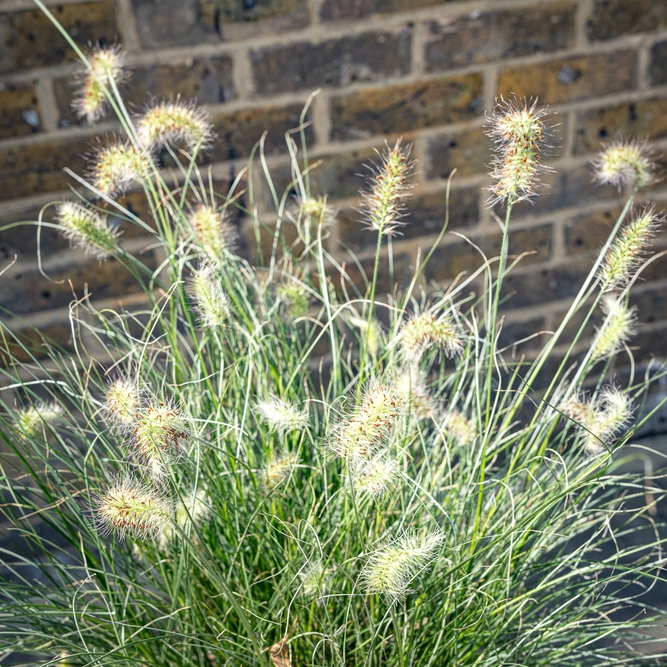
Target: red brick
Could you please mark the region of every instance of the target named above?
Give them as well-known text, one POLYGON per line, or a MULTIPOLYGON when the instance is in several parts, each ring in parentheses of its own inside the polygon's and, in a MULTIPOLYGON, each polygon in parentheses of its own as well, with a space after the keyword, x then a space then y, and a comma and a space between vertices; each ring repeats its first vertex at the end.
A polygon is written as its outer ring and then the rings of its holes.
POLYGON ((479 73, 463 76, 451 77, 381 88, 365 90, 332 99, 332 127, 331 136, 333 140, 366 138, 370 136, 402 133, 427 127, 469 119, 481 114, 482 77, 479 73))
POLYGON ((624 35, 656 30, 667 26, 667 4, 662 0, 596 0, 592 13, 587 22, 587 30, 589 38, 593 40, 608 40, 624 35))
MULTIPOLYGON (((0 35, 5 35, 4 46, 0 46, 0 72, 8 72, 24 69, 53 65, 64 61, 77 60, 77 56, 44 13, 38 9, 7 14, 0 14, 0 35)), ((116 6, 113 0, 53 6, 51 12, 74 40, 83 47, 89 44, 110 44, 116 42, 119 37, 116 19, 116 6)))
POLYGON ((574 151, 576 155, 592 151, 599 151, 603 143, 617 137, 663 138, 667 136, 667 99, 652 99, 635 101, 598 109, 594 109, 578 112, 576 118, 574 151))
POLYGON ((39 131, 41 123, 39 113, 37 97, 33 86, 29 84, 4 84, 0 82, 0 138, 3 138, 26 135, 39 131))
POLYGON ((466 14, 466 15, 432 21, 429 25, 429 34, 425 49, 426 71, 436 71, 477 63, 492 62, 500 59, 520 56, 541 52, 551 52, 571 46, 574 39, 574 4, 560 2, 551 4, 513 10, 466 14))
POLYGON ((576 56, 540 64, 516 66, 501 71, 498 83, 498 94, 507 98, 515 95, 519 97, 537 97, 542 104, 561 104, 636 88, 637 66, 637 54, 629 49, 615 52, 588 56, 576 56))
POLYGON ((403 75, 409 73, 411 61, 411 29, 402 28, 389 32, 372 32, 328 40, 320 43, 300 42, 262 48, 250 53, 255 91, 260 94, 271 94, 299 90, 313 90, 322 86, 340 87, 359 81, 375 81, 386 77, 403 75))

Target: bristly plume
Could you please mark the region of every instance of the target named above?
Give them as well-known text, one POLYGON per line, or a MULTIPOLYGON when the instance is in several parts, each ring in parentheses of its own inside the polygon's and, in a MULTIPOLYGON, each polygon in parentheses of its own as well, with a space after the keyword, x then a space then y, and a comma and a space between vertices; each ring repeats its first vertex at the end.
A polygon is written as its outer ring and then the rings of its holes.
POLYGON ((367 495, 372 498, 376 498, 387 492, 398 473, 399 468, 396 460, 383 453, 376 456, 371 460, 352 469, 352 476, 351 480, 356 493, 367 495))
POLYGON ((287 282, 281 283, 276 290, 276 295, 278 299, 284 307, 285 314, 292 320, 304 317, 308 315, 309 303, 310 300, 308 291, 303 283, 294 278, 287 282))
POLYGON ((647 142, 634 139, 618 139, 605 146, 603 150, 593 162, 597 182, 601 184, 610 184, 619 188, 628 184, 635 184, 639 187, 643 187, 654 181, 656 166, 652 160, 647 142))
POLYGON ((90 179, 93 185, 104 195, 109 197, 122 195, 135 183, 142 183, 150 176, 151 159, 139 148, 126 141, 118 141, 100 149, 95 156, 93 166, 90 173, 90 179))
POLYGON ((134 424, 137 418, 141 404, 141 395, 137 384, 135 380, 127 378, 119 377, 108 384, 104 398, 104 413, 108 421, 115 425, 122 430, 131 428, 134 424))
POLYGON ((398 336, 402 353, 407 361, 417 362, 427 350, 434 348, 442 350, 446 357, 452 358, 461 352, 463 348, 462 331, 450 313, 444 313, 437 317, 431 312, 427 311, 416 315, 403 324, 398 336))
POLYGON ((130 479, 126 479, 111 486, 97 498, 96 513, 98 526, 106 533, 114 532, 121 540, 127 536, 143 539, 149 537, 154 537, 171 521, 172 509, 164 499, 138 482, 130 479))
POLYGON ((624 343, 630 339, 635 333, 635 327, 636 313, 634 308, 629 308, 623 301, 607 294, 602 300, 602 308, 606 317, 604 322, 598 330, 592 346, 592 352, 591 359, 596 360, 606 358, 618 352, 624 343))
POLYGON ((37 403, 37 404, 29 406, 18 411, 16 415, 16 421, 22 437, 34 439, 44 434, 44 430, 46 426, 53 426, 63 412, 62 407, 56 403, 37 403))
POLYGON ((540 174, 550 170, 541 162, 547 130, 543 119, 546 115, 546 109, 537 108, 537 100, 529 105, 526 100, 507 102, 501 99, 489 119, 489 127, 487 133, 497 143, 496 154, 491 175, 495 182, 491 188, 492 194, 488 204, 493 205, 500 202, 513 203, 533 198, 540 181, 540 174))
POLYGON ((225 219, 221 212, 210 206, 202 204, 188 217, 188 221, 207 257, 213 262, 219 262, 225 250, 231 249, 234 239, 234 231, 225 219))
POLYGON ((258 402, 257 406, 257 410, 261 418, 268 424, 270 428, 276 430, 282 437, 290 432, 303 430, 308 425, 308 412, 287 401, 276 397, 270 399, 258 402))
POLYGON ((160 531, 157 537, 159 547, 165 551, 173 541, 179 537, 181 532, 186 532, 191 525, 198 525, 206 520, 210 514, 210 499, 205 489, 199 489, 196 493, 192 493, 188 499, 184 502, 179 502, 173 514, 173 522, 167 523, 160 531))
POLYGON ((375 552, 370 558, 361 575, 367 592, 386 595, 392 601, 401 601, 409 591, 410 584, 435 558, 445 537, 439 531, 421 536, 410 534, 405 535, 395 542, 375 552))
POLYGON ((607 386, 596 399, 588 401, 582 398, 576 397, 569 399, 559 406, 559 410, 577 424, 579 431, 583 437, 583 443, 586 453, 593 455, 601 454, 614 440, 618 434, 631 420, 633 411, 632 403, 626 393, 614 386, 607 386))
POLYGON ((277 456, 270 461, 261 472, 261 477, 262 485, 265 491, 270 491, 276 487, 287 478, 298 463, 298 459, 295 453, 289 452, 284 454, 277 456))
POLYGON ((419 368, 418 364, 415 363, 399 369, 396 376, 395 387, 397 392, 403 399, 406 408, 416 419, 432 418, 435 413, 435 409, 434 402, 428 391, 426 384, 426 373, 419 368))
POLYGON ((79 118, 85 118, 90 125, 106 115, 109 105, 105 89, 112 95, 112 81, 117 87, 127 78, 128 74, 125 64, 125 54, 119 46, 115 45, 110 47, 96 48, 89 57, 90 68, 81 73, 77 78, 78 90, 72 105, 79 118))
POLYGON ((227 325, 230 314, 230 304, 228 296, 223 289, 219 275, 215 268, 211 266, 203 266, 195 272, 190 283, 189 290, 200 325, 204 328, 219 328, 227 325))
POLYGON ((336 209, 329 204, 326 197, 307 197, 299 201, 299 211, 302 217, 307 219, 311 222, 317 224, 321 224, 326 227, 332 223, 336 216, 336 209))
POLYGON ((213 128, 207 112, 203 109, 191 103, 187 104, 178 100, 171 102, 163 101, 150 108, 137 122, 137 133, 144 147, 150 151, 159 150, 168 145, 183 145, 193 153, 196 149, 202 150, 208 147, 214 136, 213 128))
POLYGON ((646 248, 653 237, 657 229, 664 221, 663 217, 656 215, 655 206, 648 206, 627 225, 615 240, 606 257, 604 263, 601 267, 599 275, 604 291, 608 291, 623 288, 627 285, 641 262, 646 248))
POLYGON ((362 193, 363 197, 362 210, 369 228, 376 230, 380 235, 394 235, 399 227, 405 224, 403 220, 406 214, 404 203, 412 189, 408 179, 414 167, 414 161, 410 160, 410 146, 402 147, 400 138, 391 150, 387 147, 384 153, 380 155, 381 161, 379 166, 373 168, 373 173, 368 190, 362 193))
POLYGON ((476 436, 476 427, 473 421, 467 418, 467 416, 455 408, 447 415, 444 425, 444 430, 452 439, 458 445, 464 447, 473 443, 476 436))
POLYGON ((118 250, 118 232, 110 228, 107 223, 107 218, 91 208, 75 202, 63 202, 56 207, 57 214, 56 218, 62 235, 69 240, 72 246, 84 249, 86 254, 90 254, 101 260, 105 259, 118 250))

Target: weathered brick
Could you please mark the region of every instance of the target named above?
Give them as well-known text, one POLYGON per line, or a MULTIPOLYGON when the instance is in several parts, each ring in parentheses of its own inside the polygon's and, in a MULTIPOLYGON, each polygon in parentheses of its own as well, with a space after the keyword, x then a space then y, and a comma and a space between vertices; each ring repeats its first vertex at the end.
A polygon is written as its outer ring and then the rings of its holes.
POLYGON ((426 127, 469 119, 481 114, 482 77, 479 73, 464 76, 452 77, 382 88, 360 91, 344 96, 335 97, 331 102, 332 124, 331 138, 336 140, 365 138, 370 136, 412 131, 426 127))
MULTIPOLYGON (((409 201, 407 206, 409 214, 404 220, 406 224, 398 230, 397 241, 411 239, 439 232, 445 220, 446 210, 445 191, 440 192, 419 194, 409 201)), ((338 219, 340 238, 345 245, 355 251, 371 250, 375 247, 377 240, 377 233, 369 229, 363 221, 363 214, 356 210, 349 208, 340 211, 338 219)), ((462 189, 454 189, 450 194, 450 219, 448 229, 459 229, 471 227, 479 220, 479 192, 477 187, 462 189)))
POLYGON ((602 143, 619 136, 626 137, 647 137, 657 139, 667 136, 667 99, 652 99, 635 101, 611 106, 600 109, 594 109, 578 112, 576 118, 574 152, 578 154, 600 150, 602 143))
POLYGON ((499 73, 498 94, 502 96, 537 97, 541 103, 552 104, 559 104, 622 91, 636 89, 637 53, 631 50, 625 50, 612 53, 571 57, 534 65, 525 65, 508 68, 499 73))
POLYGON ((34 359, 39 360, 48 357, 50 349, 56 348, 72 352, 71 327, 69 321, 61 321, 42 326, 38 329, 27 329, 14 332, 18 340, 7 336, 0 346, 0 366, 7 367, 12 361, 20 363, 28 363, 34 359))
POLYGON ((612 210, 597 211, 576 216, 565 224, 565 251, 568 256, 599 251, 603 245, 617 218, 620 213, 620 209, 616 208, 612 210))
MULTIPOLYGON (((141 291, 141 286, 133 275, 127 271, 115 260, 111 259, 101 263, 92 261, 82 265, 73 264, 48 271, 49 279, 45 278, 35 267, 16 271, 6 275, 0 283, 0 303, 11 312, 18 315, 29 312, 40 311, 67 306, 74 299, 73 292, 80 299, 88 287, 93 299, 104 299, 137 293, 141 291)), ((154 269, 156 265, 153 255, 143 254, 140 259, 154 269)))
MULTIPOLYGON (((362 295, 365 291, 364 275, 369 282, 373 275, 374 258, 370 257, 360 261, 361 270, 355 262, 347 261, 344 265, 346 277, 332 267, 328 275, 339 293, 343 293, 342 285, 345 285, 348 295, 355 294, 350 284, 355 285, 362 295)), ((414 268, 409 254, 405 252, 395 252, 393 258, 393 271, 395 283, 400 286, 406 286, 410 279, 414 268)), ((386 253, 382 253, 378 267, 377 293, 378 297, 391 291, 390 267, 386 253)))
MULTIPOLYGON (((426 280, 433 280, 440 284, 445 284, 461 274, 471 274, 483 265, 484 259, 476 248, 468 242, 462 240, 439 247, 434 254, 432 259, 425 272, 426 280)), ((553 224, 544 224, 529 229, 517 230, 510 235, 510 257, 515 258, 524 253, 531 253, 524 256, 519 263, 521 267, 543 262, 551 256, 553 245, 553 224)), ((482 236, 474 235, 470 236, 471 241, 481 249, 488 258, 499 256, 502 239, 500 233, 496 234, 482 236)))
POLYGON ((39 131, 41 123, 39 113, 37 97, 33 86, 26 84, 5 84, 0 81, 0 138, 26 135, 39 131))
POLYGON ((539 334, 546 329, 546 322, 544 317, 536 317, 528 320, 516 322, 505 322, 502 327, 499 338, 499 346, 502 348, 510 348, 509 352, 514 352, 514 347, 519 354, 529 350, 540 348, 544 343, 548 334, 539 334))
POLYGON ((432 21, 429 25, 429 34, 425 49, 426 71, 437 71, 476 63, 491 62, 499 59, 526 55, 534 53, 555 51, 572 45, 574 38, 574 16, 575 6, 571 3, 560 3, 510 10, 468 14, 460 16, 432 21))
MULTIPOLYGON (((649 289, 645 289, 640 292, 631 292, 630 305, 637 307, 637 318, 639 323, 650 323, 667 320, 667 293, 663 285, 649 289)), ((664 261, 662 270, 665 271, 664 261)))
MULTIPOLYGON (((236 94, 233 82, 233 62, 230 56, 223 55, 208 57, 198 57, 185 62, 133 68, 131 77, 122 90, 124 101, 135 108, 141 108, 150 102, 152 98, 174 98, 179 95, 185 100, 195 99, 201 104, 225 102, 234 98, 236 94)), ((74 79, 58 79, 54 82, 55 94, 60 114, 60 126, 67 126, 74 123, 85 124, 85 120, 78 119, 76 113, 72 109, 72 101, 76 92, 76 83, 74 79)))
MULTIPOLYGON (((265 149, 266 154, 287 153, 285 133, 299 126, 303 106, 299 104, 282 107, 252 108, 228 114, 216 115, 213 120, 217 138, 208 154, 211 161, 222 161, 249 156, 252 149, 266 130, 265 149)), ((312 127, 308 126, 305 131, 308 143, 312 145, 313 139, 312 127)))
MULTIPOLYGON (((635 363, 639 363, 648 361, 654 358, 667 359, 667 337, 661 332, 653 330, 647 331, 640 331, 629 343, 635 363)), ((623 354, 619 359, 619 365, 623 366, 628 364, 627 355, 623 354)))
POLYGON ((302 28, 308 25, 310 21, 308 6, 308 0, 199 0, 199 9, 203 22, 210 28, 214 28, 218 31, 221 38, 226 41, 246 39, 261 34, 269 34, 302 28))
POLYGON ((662 0, 596 0, 592 13, 587 23, 587 30, 589 38, 593 40, 609 40, 623 35, 655 30, 667 26, 667 4, 662 0))
POLYGON ((348 20, 362 18, 375 14, 408 11, 442 4, 443 0, 324 0, 321 7, 320 16, 323 21, 331 21, 348 20))
POLYGON ((431 179, 447 179, 454 168, 457 170, 457 175, 466 176, 488 172, 492 153, 492 142, 485 132, 483 128, 474 128, 456 133, 448 133, 432 138, 429 142, 427 160, 425 168, 427 177, 431 179))
POLYGON ((667 83, 667 40, 665 40, 655 44, 652 48, 650 54, 649 74, 651 85, 661 85, 667 83))
POLYGON ((255 90, 258 94, 269 94, 306 89, 311 90, 321 86, 344 86, 357 81, 376 81, 385 77, 403 75, 409 72, 411 63, 411 28, 403 28, 389 32, 372 32, 329 40, 319 43, 299 42, 253 50, 250 54, 255 90))
POLYGON ((85 173, 86 163, 83 154, 91 148, 90 140, 86 138, 70 138, 45 141, 41 143, 0 149, 0 176, 3 186, 0 190, 0 200, 27 196, 66 188, 71 179, 63 172, 63 167, 68 167, 77 173, 85 173))
MULTIPOLYGON (((44 13, 37 9, 7 14, 0 14, 0 72, 8 72, 23 69, 52 65, 68 60, 77 60, 77 56, 44 13)), ((80 3, 50 7, 54 16, 79 45, 115 43, 119 37, 116 19, 114 0, 103 0, 99 2, 80 3)))

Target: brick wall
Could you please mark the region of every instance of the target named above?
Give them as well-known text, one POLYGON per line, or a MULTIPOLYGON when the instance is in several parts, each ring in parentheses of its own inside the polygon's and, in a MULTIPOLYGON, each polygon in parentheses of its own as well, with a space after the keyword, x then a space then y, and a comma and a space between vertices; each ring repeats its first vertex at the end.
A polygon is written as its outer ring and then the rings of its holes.
MULTIPOLYGON (((324 161, 314 174, 315 189, 331 194, 341 213, 329 243, 336 254, 344 243, 365 258, 372 254, 373 235, 360 229, 353 211, 363 164, 387 137, 402 135, 412 143, 420 165, 409 226, 394 244, 398 268, 413 266, 418 249, 433 239, 444 217, 444 186, 452 167, 459 169, 452 198, 452 229, 465 233, 489 253, 498 248, 498 228, 484 202, 489 143, 483 133, 484 113, 499 95, 536 95, 550 106, 559 124, 548 189, 533 206, 520 205, 513 224, 512 253, 534 250, 508 281, 507 340, 516 339, 540 329, 552 329, 588 269, 623 198, 613 189, 592 186, 588 162, 603 141, 619 134, 649 137, 658 149, 667 147, 667 3, 663 0, 215 0, 78 0, 47 4, 78 43, 121 42, 135 71, 126 89, 130 102, 140 108, 152 95, 196 97, 211 110, 220 139, 208 155, 216 179, 223 185, 243 164, 263 130, 268 130, 267 150, 279 180, 289 181, 283 133, 296 125, 304 103, 314 88, 323 88, 313 103, 309 132, 313 156, 324 161)), ((35 218, 42 206, 66 194, 70 181, 63 166, 83 173, 93 134, 116 131, 115 122, 104 121, 95 129, 77 121, 70 108, 75 58, 45 17, 26 0, 0 0, 0 224, 35 218)), ((35 227, 18 227, 0 232, 0 256, 5 265, 16 255, 18 260, 0 281, 0 304, 17 314, 16 328, 37 325, 57 342, 67 346, 69 331, 64 322, 70 297, 89 289, 99 302, 133 301, 132 284, 113 262, 94 265, 48 230, 42 232, 43 267, 50 280, 37 269, 35 227)), ((667 357, 667 264, 657 262, 635 292, 641 320, 638 358, 667 357)), ((477 256, 458 236, 449 235, 438 252, 427 277, 443 283, 476 265, 477 256)), ((141 251, 146 241, 126 227, 124 238, 128 249, 141 251)), ((667 208, 667 186, 659 183, 649 195, 667 208)), ((141 214, 140 199, 129 195, 128 204, 141 214)))

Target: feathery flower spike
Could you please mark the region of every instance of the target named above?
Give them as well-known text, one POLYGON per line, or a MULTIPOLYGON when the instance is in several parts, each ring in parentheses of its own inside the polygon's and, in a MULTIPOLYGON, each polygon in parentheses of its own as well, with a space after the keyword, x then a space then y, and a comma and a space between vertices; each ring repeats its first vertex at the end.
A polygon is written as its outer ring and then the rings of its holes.
POLYGON ((151 164, 149 157, 144 152, 127 141, 119 141, 103 148, 97 152, 90 176, 93 185, 105 196, 122 196, 134 182, 143 182, 148 177, 151 164))
POLYGON ((636 313, 634 308, 629 308, 619 299, 607 295, 603 298, 602 307, 605 317, 605 323, 598 329, 593 344, 592 360, 596 360, 608 357, 618 352, 624 342, 628 341, 635 333, 635 327, 636 313))
POLYGON ((188 221, 196 235, 200 243, 202 248, 211 261, 217 262, 222 257, 223 251, 231 247, 233 236, 233 231, 229 224, 225 221, 221 213, 210 206, 206 205, 201 205, 189 216, 188 221))
POLYGON ((215 268, 211 266, 204 266, 193 274, 189 290, 200 325, 204 328, 216 328, 226 326, 230 313, 229 299, 223 289, 215 268))
POLYGON ((444 425, 444 429, 457 444, 461 446, 466 446, 472 444, 476 435, 476 425, 457 409, 453 409, 446 418, 444 425))
POLYGON ((257 405, 257 409, 259 414, 269 427, 275 430, 282 436, 292 431, 299 431, 305 428, 308 422, 308 414, 306 410, 301 409, 285 400, 273 397, 268 400, 260 401, 257 405))
POLYGON ((370 461, 361 465, 356 469, 353 470, 352 482, 356 493, 365 494, 373 498, 380 496, 386 492, 397 475, 398 471, 398 464, 395 460, 384 455, 384 453, 376 456, 370 461))
POLYGON ((62 414, 62 408, 56 403, 39 403, 22 409, 17 412, 16 421, 24 437, 29 438, 35 438, 43 434, 45 425, 54 423, 62 414))
POLYGON ((277 486, 288 477, 291 472, 296 466, 298 462, 298 458, 295 454, 290 452, 277 457, 268 463, 261 474, 262 485, 268 492, 277 486))
POLYGON ((336 209, 332 206, 328 204, 326 197, 308 197, 303 199, 299 203, 299 210, 302 216, 309 219, 313 222, 318 224, 321 222, 324 227, 332 223, 336 215, 336 209))
POLYGON ((304 317, 308 314, 309 302, 309 295, 304 285, 300 282, 296 280, 291 280, 280 285, 277 289, 277 297, 280 302, 284 304, 287 315, 293 319, 304 317))
POLYGON ((655 165, 651 159, 646 142, 639 141, 634 139, 619 139, 608 144, 593 162, 596 180, 599 184, 610 184, 619 188, 627 184, 635 183, 639 188, 649 184, 654 180, 655 165))
POLYGON ((194 151, 198 146, 201 151, 209 145, 214 135, 213 129, 207 112, 201 108, 177 100, 173 102, 162 101, 148 110, 139 120, 137 126, 138 135, 145 148, 149 150, 159 150, 169 144, 184 144, 190 151, 194 151))
POLYGON ((104 411, 109 421, 115 424, 121 429, 126 429, 132 426, 137 418, 137 415, 140 408, 141 398, 139 390, 135 381, 127 378, 117 378, 110 383, 107 388, 104 399, 104 411))
POLYGON ((664 219, 656 215, 654 206, 648 206, 633 219, 623 230, 615 240, 600 270, 600 279, 604 290, 608 291, 625 287, 628 283, 641 262, 645 248, 653 237, 656 230, 662 223, 664 219))
POLYGON ((424 312, 414 316, 403 325, 399 333, 399 339, 404 356, 410 361, 418 361, 425 352, 434 347, 441 349, 447 358, 451 358, 460 353, 463 348, 461 329, 449 314, 443 314, 437 317, 430 312, 424 312))
POLYGON ((109 487, 105 492, 98 497, 96 511, 98 526, 106 533, 115 532, 120 539, 130 536, 137 538, 154 537, 170 522, 172 511, 168 503, 159 496, 144 487, 136 481, 126 479, 109 487))
POLYGON ((541 163, 541 156, 545 143, 546 127, 543 120, 546 115, 546 110, 538 109, 535 102, 529 106, 527 101, 507 103, 501 100, 490 117, 488 135, 497 143, 496 156, 491 174, 495 182, 491 189, 492 195, 489 203, 508 202, 515 203, 524 200, 530 200, 535 194, 541 173, 549 170, 541 163))
POLYGON ((435 411, 432 399, 426 387, 426 373, 420 369, 417 364, 411 364, 409 367, 400 369, 397 375, 396 386, 396 391, 402 398, 406 406, 410 408, 414 416, 420 419, 433 417, 435 411))
POLYGON ((409 587, 414 578, 433 561, 444 538, 441 533, 436 532, 421 536, 410 534, 405 535, 395 542, 377 551, 372 555, 363 571, 362 577, 368 593, 377 593, 385 595, 393 601, 401 600, 409 591, 409 587))
POLYGON ((78 78, 78 91, 72 104, 79 118, 85 118, 90 125, 106 115, 109 106, 104 87, 112 94, 112 82, 119 86, 127 77, 127 71, 124 66, 125 58, 124 51, 118 46, 107 47, 95 49, 89 58, 90 68, 84 71, 78 78))
POLYGON ((392 149, 387 149, 381 157, 381 164, 375 169, 370 181, 370 187, 363 195, 363 208, 369 228, 374 229, 381 235, 394 235, 399 227, 404 224, 402 220, 406 214, 403 202, 409 196, 411 188, 407 180, 414 167, 414 161, 410 160, 410 147, 402 147, 400 138, 392 149))
POLYGON ((86 254, 90 254, 101 260, 106 258, 118 249, 118 233, 107 226, 107 218, 91 208, 75 202, 63 202, 56 207, 57 214, 56 218, 61 227, 61 234, 70 241, 73 247, 83 248, 86 254))
POLYGON ((171 542, 177 537, 179 533, 176 529, 177 527, 181 531, 186 531, 190 524, 199 524, 207 519, 210 513, 210 500, 205 489, 201 489, 189 497, 186 502, 179 502, 173 514, 173 521, 167 524, 161 529, 157 538, 159 547, 164 550, 168 547, 171 542))

